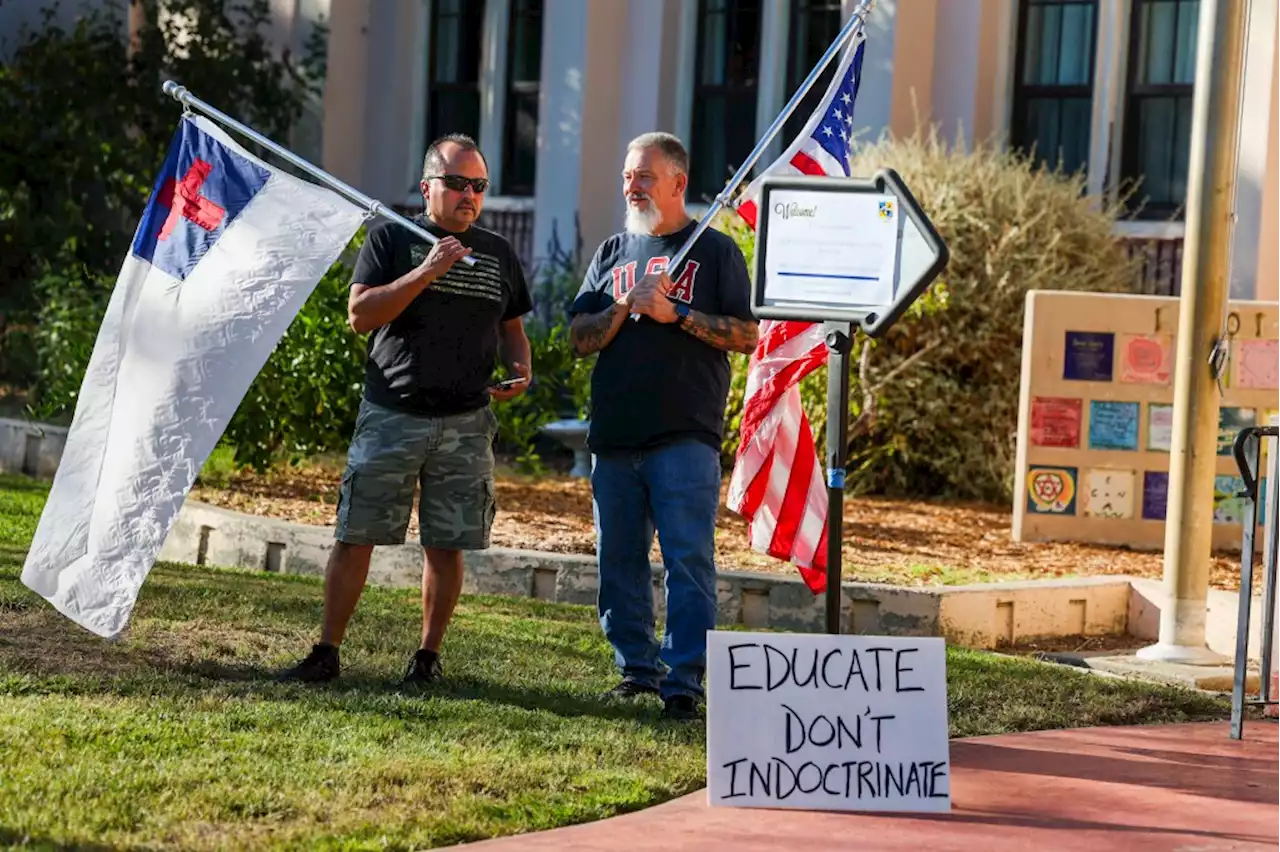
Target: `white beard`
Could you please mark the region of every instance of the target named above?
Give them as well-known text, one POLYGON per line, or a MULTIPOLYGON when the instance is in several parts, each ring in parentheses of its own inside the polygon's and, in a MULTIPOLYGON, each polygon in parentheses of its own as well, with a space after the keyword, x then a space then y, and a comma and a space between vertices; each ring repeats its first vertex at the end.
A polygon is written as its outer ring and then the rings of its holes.
POLYGON ((628 202, 625 220, 625 227, 628 233, 648 236, 653 234, 661 223, 662 215, 654 206, 651 199, 646 198, 648 205, 646 209, 640 209, 628 202))

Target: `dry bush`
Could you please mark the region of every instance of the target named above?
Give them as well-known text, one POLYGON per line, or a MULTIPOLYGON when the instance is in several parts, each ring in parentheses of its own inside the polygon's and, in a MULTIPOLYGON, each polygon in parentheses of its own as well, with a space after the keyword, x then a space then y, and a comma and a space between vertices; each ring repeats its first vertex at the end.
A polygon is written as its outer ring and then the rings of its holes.
MULTIPOLYGON (((977 144, 968 152, 946 142, 933 127, 863 147, 853 158, 852 174, 867 177, 884 165, 900 173, 948 246, 951 262, 926 295, 880 341, 856 340, 851 386, 849 488, 856 493, 1006 501, 1012 493, 1025 295, 1031 290, 1131 291, 1137 269, 1113 229, 1118 208, 1084 194, 1083 178, 1037 168, 1029 159, 990 143, 977 144)), ((817 370, 801 386, 820 452, 825 441, 825 370, 817 370)), ((737 358, 725 450, 730 457, 735 450, 746 362, 737 358)), ((748 242, 752 234, 727 227, 748 242)))

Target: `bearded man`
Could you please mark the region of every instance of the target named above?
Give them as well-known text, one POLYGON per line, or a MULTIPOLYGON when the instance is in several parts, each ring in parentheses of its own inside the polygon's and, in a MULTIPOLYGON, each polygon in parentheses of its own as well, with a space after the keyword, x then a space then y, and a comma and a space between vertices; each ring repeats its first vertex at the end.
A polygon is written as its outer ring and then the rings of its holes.
POLYGON ((679 269, 668 270, 669 261, 698 227, 685 208, 689 163, 685 146, 672 134, 654 132, 635 138, 628 146, 621 180, 627 210, 625 231, 609 237, 598 247, 571 308, 571 342, 578 357, 600 353, 592 374, 589 446, 593 456, 592 485, 599 572, 598 612, 603 631, 613 647, 623 680, 605 696, 610 699, 659 694, 667 718, 696 719, 704 692, 706 633, 716 626, 714 538, 722 481, 720 451, 730 374, 728 352, 751 353, 757 343, 758 324, 750 309, 750 284, 744 257, 731 237, 708 228, 693 245, 679 269), (665 573, 667 624, 661 644, 656 639, 649 553, 657 530, 665 573))

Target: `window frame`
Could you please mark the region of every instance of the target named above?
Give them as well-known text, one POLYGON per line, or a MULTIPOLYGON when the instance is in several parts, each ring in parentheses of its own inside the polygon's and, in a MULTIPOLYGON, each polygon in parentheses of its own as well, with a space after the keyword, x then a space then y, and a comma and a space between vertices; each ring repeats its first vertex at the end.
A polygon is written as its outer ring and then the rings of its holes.
MULTIPOLYGON (((1139 62, 1143 54, 1143 33, 1141 17, 1144 7, 1160 3, 1175 3, 1173 44, 1169 45, 1170 62, 1176 63, 1178 24, 1181 8, 1181 0, 1127 0, 1127 16, 1128 34, 1125 57, 1125 70, 1121 95, 1123 132, 1119 141, 1118 176, 1122 185, 1128 185, 1140 178, 1144 179, 1127 203, 1132 218, 1137 221, 1184 220, 1189 173, 1183 176, 1183 198, 1170 202, 1152 202, 1144 190, 1147 174, 1141 170, 1140 143, 1142 136, 1141 108, 1143 103, 1153 99, 1170 98, 1176 103, 1184 98, 1190 101, 1194 96, 1194 72, 1192 83, 1147 84, 1138 82, 1143 72, 1139 62)), ((1202 8, 1197 1, 1197 23, 1190 44, 1194 54, 1202 8)), ((1188 157, 1192 130, 1190 115, 1185 129, 1188 157)))
POLYGON ((544 0, 504 0, 508 5, 506 20, 505 35, 499 42, 505 42, 505 66, 502 84, 504 92, 501 114, 501 182, 500 191, 503 196, 521 198, 532 197, 536 191, 537 175, 537 153, 535 141, 533 170, 526 181, 516 184, 511 180, 516 146, 516 113, 517 95, 521 98, 532 96, 535 104, 535 124, 540 125, 541 118, 539 106, 542 84, 541 59, 545 44, 543 36, 546 13, 544 0), (528 16, 537 19, 538 47, 538 77, 534 80, 515 80, 515 18, 518 13, 518 6, 522 1, 537 5, 537 12, 528 16))
POLYGON ((468 82, 440 81, 436 75, 436 52, 438 48, 437 39, 440 32, 440 21, 445 17, 441 0, 432 0, 427 11, 426 66, 425 92, 423 121, 424 135, 422 155, 431 141, 446 132, 468 132, 464 131, 446 131, 436 126, 439 113, 438 96, 442 93, 472 94, 475 99, 475 127, 472 138, 478 138, 482 128, 483 113, 482 94, 485 62, 484 51, 483 24, 488 0, 460 0, 458 14, 449 16, 465 22, 469 13, 474 15, 474 9, 479 8, 481 26, 475 28, 476 35, 474 80, 468 82))
MULTIPOLYGON (((1014 38, 1013 64, 1010 69, 1011 83, 1008 131, 1008 145, 1012 149, 1029 156, 1034 139, 1027 135, 1030 105, 1033 100, 1052 100, 1059 104, 1071 100, 1086 99, 1090 105, 1089 142, 1085 146, 1078 170, 1086 176, 1099 167, 1093 160, 1093 140, 1092 113, 1099 91, 1098 71, 1100 26, 1103 9, 1099 0, 1018 0, 1014 38), (1089 51, 1084 66, 1087 70, 1088 80, 1087 84, 1059 84, 1029 83, 1025 81, 1024 66, 1028 53, 1028 35, 1031 7, 1085 5, 1092 8, 1092 27, 1088 37, 1089 51)), ((1043 151, 1035 151, 1035 162, 1056 168, 1061 148, 1050 160, 1043 151)), ((1058 42, 1061 48, 1061 29, 1058 42)))
MULTIPOLYGON (((692 171, 689 190, 690 204, 703 204, 703 194, 713 198, 721 192, 728 181, 728 175, 713 177, 701 174, 696 165, 701 159, 703 140, 698 139, 697 130, 700 110, 709 97, 723 97, 726 104, 736 97, 745 100, 750 97, 752 117, 748 131, 754 143, 757 138, 763 72, 766 65, 766 40, 762 38, 768 0, 757 0, 759 6, 756 26, 757 40, 757 62, 753 85, 703 84, 705 23, 710 14, 706 6, 712 0, 691 0, 693 11, 692 60, 690 64, 691 77, 687 82, 691 94, 688 118, 688 144, 692 171)), ((737 35, 733 27, 740 15, 733 13, 732 6, 740 0, 722 0, 726 7, 723 13, 726 17, 725 63, 729 61, 729 47, 737 35)), ((736 170, 742 163, 729 163, 726 150, 726 165, 736 170)))

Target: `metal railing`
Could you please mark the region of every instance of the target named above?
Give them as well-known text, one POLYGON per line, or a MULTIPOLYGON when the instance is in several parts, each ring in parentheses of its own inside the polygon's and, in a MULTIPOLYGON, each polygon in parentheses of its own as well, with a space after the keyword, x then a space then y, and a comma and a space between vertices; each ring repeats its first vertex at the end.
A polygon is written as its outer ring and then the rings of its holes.
POLYGON ((1184 241, 1182 237, 1124 236, 1123 241, 1130 257, 1138 260, 1138 269, 1133 291, 1143 295, 1176 296, 1180 294, 1183 248, 1184 241))
POLYGON ((1242 554, 1230 734, 1231 738, 1239 740, 1243 735, 1244 712, 1247 706, 1267 706, 1277 704, 1271 688, 1273 646, 1275 642, 1277 559, 1277 537, 1280 518, 1280 490, 1277 486, 1277 425, 1249 427, 1240 431, 1234 440, 1233 453, 1245 487, 1239 495, 1244 498, 1242 554), (1246 694, 1250 624, 1254 567, 1255 536, 1259 518, 1261 451, 1264 438, 1270 438, 1267 455, 1266 491, 1262 494, 1264 510, 1262 624, 1258 639, 1260 661, 1258 698, 1250 698, 1246 694))

